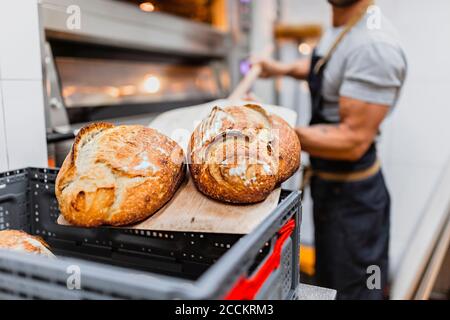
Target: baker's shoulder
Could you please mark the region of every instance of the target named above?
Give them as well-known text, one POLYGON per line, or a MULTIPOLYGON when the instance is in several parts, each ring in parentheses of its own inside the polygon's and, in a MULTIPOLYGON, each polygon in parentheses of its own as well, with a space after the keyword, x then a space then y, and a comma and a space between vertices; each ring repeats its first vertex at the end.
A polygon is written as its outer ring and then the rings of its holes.
POLYGON ((357 49, 366 46, 389 46, 403 51, 399 33, 395 27, 387 18, 382 15, 378 18, 368 15, 352 30, 348 39, 350 43, 349 48, 351 50, 357 49))
POLYGON ((379 66, 383 68, 389 68, 394 70, 404 78, 407 67, 407 57, 400 40, 397 31, 387 19, 382 18, 378 24, 372 24, 367 20, 363 21, 353 30, 347 39, 347 44, 341 53, 344 65, 349 65, 344 62, 352 61, 352 65, 369 66, 379 66))

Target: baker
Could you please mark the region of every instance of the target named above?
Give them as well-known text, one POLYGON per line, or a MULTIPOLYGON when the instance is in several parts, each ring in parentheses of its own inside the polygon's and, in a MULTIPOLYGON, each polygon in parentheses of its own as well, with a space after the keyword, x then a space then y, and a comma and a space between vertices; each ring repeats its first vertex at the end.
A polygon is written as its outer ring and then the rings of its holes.
POLYGON ((388 258, 390 223, 390 199, 377 156, 376 139, 379 133, 380 125, 396 104, 406 76, 407 62, 395 29, 376 7, 371 7, 374 3, 370 0, 327 0, 332 5, 333 26, 325 32, 310 61, 304 60, 289 64, 271 60, 256 60, 262 67, 262 77, 287 76, 308 81, 312 100, 312 115, 310 126, 296 128, 303 150, 309 153, 312 170, 311 188, 315 226, 316 272, 317 284, 338 290, 338 299, 383 299, 388 277, 388 258), (367 281, 370 275, 378 276, 378 269, 381 286, 377 286, 377 281, 367 281))

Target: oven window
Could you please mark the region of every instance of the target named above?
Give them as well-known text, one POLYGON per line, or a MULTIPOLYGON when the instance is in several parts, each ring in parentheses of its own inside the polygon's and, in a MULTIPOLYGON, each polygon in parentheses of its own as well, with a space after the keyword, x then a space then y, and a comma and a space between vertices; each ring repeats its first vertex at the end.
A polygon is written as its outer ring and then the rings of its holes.
POLYGON ((163 102, 213 99, 221 94, 214 71, 211 66, 197 65, 180 65, 172 64, 99 59, 60 57, 56 57, 56 65, 61 82, 62 94, 66 107, 89 107, 113 105, 146 104, 163 102))

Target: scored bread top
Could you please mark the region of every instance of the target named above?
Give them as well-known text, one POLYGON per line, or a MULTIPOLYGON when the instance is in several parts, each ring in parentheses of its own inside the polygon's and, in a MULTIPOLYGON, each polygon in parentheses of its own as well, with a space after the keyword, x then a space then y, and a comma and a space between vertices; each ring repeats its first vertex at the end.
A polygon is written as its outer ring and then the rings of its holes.
POLYGON ((153 129, 137 125, 129 126, 117 126, 107 123, 95 123, 81 129, 76 138, 71 151, 64 162, 56 181, 56 194, 62 214, 68 222, 75 225, 91 227, 105 224, 118 226, 137 222, 146 218, 163 206, 172 196, 181 182, 184 175, 184 153, 177 143, 153 129))
POLYGON ((268 114, 261 106, 251 104, 243 106, 232 106, 224 108, 215 107, 207 118, 202 121, 191 137, 189 148, 190 169, 194 182, 199 190, 210 197, 222 201, 236 203, 252 203, 264 200, 276 186, 286 180, 298 169, 300 162, 300 143, 295 132, 284 120, 277 116, 268 114))
POLYGON ((54 257, 54 256, 49 249, 49 245, 40 238, 35 236, 32 236, 22 231, 16 230, 4 230, 0 232, 0 249, 4 249, 9 250, 37 254, 49 257, 54 257))

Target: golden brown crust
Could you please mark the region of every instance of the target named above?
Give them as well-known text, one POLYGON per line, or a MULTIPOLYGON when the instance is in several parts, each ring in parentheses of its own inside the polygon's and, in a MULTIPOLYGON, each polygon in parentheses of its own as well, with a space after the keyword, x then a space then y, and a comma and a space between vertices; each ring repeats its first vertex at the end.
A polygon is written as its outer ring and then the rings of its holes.
POLYGON ((32 236, 22 231, 16 230, 4 230, 0 232, 0 249, 3 249, 23 252, 37 254, 49 257, 55 256, 50 252, 48 244, 41 239, 40 237, 32 236))
POLYGON ((242 107, 231 106, 223 109, 215 107, 208 118, 204 119, 191 136, 189 147, 189 167, 194 183, 201 192, 216 200, 234 203, 254 203, 264 200, 276 186, 286 180, 298 169, 300 161, 300 144, 295 132, 285 121, 278 117, 267 113, 260 105, 247 105, 242 107))
POLYGON ((300 165, 301 155, 301 149, 300 142, 296 133, 285 120, 276 115, 271 115, 272 125, 275 130, 279 130, 279 134, 274 135, 275 138, 279 138, 275 144, 278 144, 280 149, 279 154, 279 158, 278 183, 282 183, 292 176, 298 169, 300 165))
POLYGON ((103 225, 121 226, 137 222, 150 216, 163 206, 172 197, 184 176, 184 155, 182 149, 172 140, 153 129, 140 126, 115 126, 105 123, 96 123, 83 128, 76 137, 73 147, 63 164, 56 181, 55 191, 62 215, 70 223, 78 226, 93 227, 103 225))

